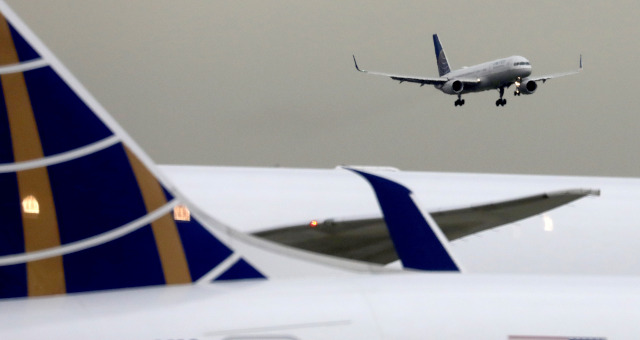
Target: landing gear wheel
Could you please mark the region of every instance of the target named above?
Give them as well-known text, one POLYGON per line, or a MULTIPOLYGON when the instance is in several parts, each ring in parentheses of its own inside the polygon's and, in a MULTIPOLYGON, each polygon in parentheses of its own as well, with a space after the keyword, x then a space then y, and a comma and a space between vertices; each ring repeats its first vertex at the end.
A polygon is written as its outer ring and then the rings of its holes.
POLYGON ((507 102, 506 99, 503 99, 504 91, 504 87, 500 87, 499 90, 500 94, 500 98, 496 101, 496 106, 504 106, 506 103, 507 102))
POLYGON ((465 104, 465 100, 463 99, 461 99, 460 95, 459 95, 457 100, 454 102, 454 106, 463 106, 465 104))

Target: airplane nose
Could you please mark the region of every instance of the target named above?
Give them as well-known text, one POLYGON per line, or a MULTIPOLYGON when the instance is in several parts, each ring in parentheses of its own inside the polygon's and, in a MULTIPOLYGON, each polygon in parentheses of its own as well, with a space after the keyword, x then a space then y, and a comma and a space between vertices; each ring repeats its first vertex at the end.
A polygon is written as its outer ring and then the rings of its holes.
POLYGON ((531 74, 532 68, 530 65, 527 65, 519 69, 520 76, 524 78, 524 77, 528 77, 531 74))

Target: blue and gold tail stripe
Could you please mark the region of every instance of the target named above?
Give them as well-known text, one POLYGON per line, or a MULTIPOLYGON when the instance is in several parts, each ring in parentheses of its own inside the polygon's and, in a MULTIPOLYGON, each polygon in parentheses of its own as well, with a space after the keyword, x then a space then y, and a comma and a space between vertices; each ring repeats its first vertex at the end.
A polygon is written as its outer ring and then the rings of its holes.
MULTIPOLYGON (((22 212, 22 226, 24 238, 25 252, 29 252, 59 246, 60 242, 55 208, 47 171, 43 168, 38 168, 16 173, 19 197, 40 197, 42 206, 37 217, 28 216, 23 208, 22 212)), ((14 161, 19 162, 43 157, 43 153, 26 84, 22 73, 0 74, 0 81, 2 85, 7 116, 12 139, 14 161)), ((29 296, 60 294, 65 292, 65 284, 62 272, 62 257, 53 257, 46 259, 27 263, 26 267, 27 285, 27 292, 29 296)), ((0 49, 4 52, 0 53, 0 64, 5 65, 15 64, 20 62, 17 51, 12 45, 13 38, 7 22, 3 20, 0 24, 0 49)), ((20 44, 24 53, 24 44, 20 44)))
POLYGON ((0 225, 0 298, 49 295, 152 285, 189 283, 211 276, 213 280, 265 277, 194 218, 176 221, 170 212, 180 202, 158 179, 123 140, 127 138, 122 131, 116 133, 104 123, 111 119, 102 111, 97 114, 87 103, 87 94, 76 84, 72 87, 57 71, 61 67, 43 48, 39 54, 7 21, 0 17, 0 185, 0 214, 3 218, 0 225), (54 68, 48 60, 54 60, 54 68))
MULTIPOLYGON (((45 295, 163 284, 189 283, 196 280, 221 264, 233 252, 193 218, 188 221, 175 222, 169 211, 144 224, 130 227, 125 223, 137 219, 144 219, 151 211, 147 209, 166 210, 177 204, 178 200, 166 201, 167 192, 134 155, 119 144, 107 149, 70 161, 44 168, 11 173, 0 174, 0 181, 8 190, 0 194, 1 208, 12 221, 9 225, 4 225, 1 234, 7 242, 0 251, 2 255, 22 255, 20 261, 5 261, 6 256, 0 258, 0 282, 14 283, 5 287, 0 283, 0 297, 45 295), (35 170, 50 173, 51 203, 43 202, 38 193, 38 213, 29 215, 20 204, 20 189, 25 187, 16 178, 26 176, 35 170), (44 236, 43 241, 54 238, 41 232, 28 234, 28 228, 38 221, 57 221, 58 243, 29 247, 29 235, 44 236), (48 257, 29 257, 32 253, 53 250, 48 257), (27 288, 15 291, 15 282, 22 282, 27 288), (51 210, 56 216, 44 216, 46 210, 51 210), (118 233, 116 237, 104 237, 111 233, 118 233), (127 232, 119 233, 120 228, 127 228, 127 232), (41 267, 52 270, 43 273, 41 267), (34 265, 38 270, 32 274, 34 265)), ((246 278, 263 277, 254 272, 246 278)))
MULTIPOLYGON (((188 283, 192 281, 185 254, 175 222, 171 216, 166 216, 155 221, 151 224, 164 274, 165 282, 169 284, 188 283)), ((159 183, 142 163, 138 159, 132 152, 126 149, 128 158, 139 185, 147 211, 152 211, 166 204, 166 190, 163 190, 159 183)))
MULTIPOLYGON (((7 22, 2 18, 6 26, 3 30, 9 29, 10 38, 15 48, 18 58, 18 62, 25 62, 41 58, 40 56, 26 41, 15 29, 12 25, 7 22)), ((2 39, 7 39, 8 37, 4 33, 2 39)), ((5 65, 2 62, 0 65, 5 65)))
MULTIPOLYGON (((3 79, 3 86, 10 86, 11 92, 17 95, 28 96, 31 115, 23 119, 34 119, 38 135, 38 139, 29 140, 23 147, 28 148, 35 144, 39 144, 44 156, 49 156, 77 149, 104 139, 113 134, 85 103, 29 45, 3 18, 0 22, 0 75, 3 79), (17 92, 11 85, 16 82, 24 83, 25 91, 17 92)), ((6 148, 0 150, 0 163, 11 162, 11 158, 6 156, 7 152, 6 148)), ((0 129, 2 126, 4 116, 0 120, 0 129)))

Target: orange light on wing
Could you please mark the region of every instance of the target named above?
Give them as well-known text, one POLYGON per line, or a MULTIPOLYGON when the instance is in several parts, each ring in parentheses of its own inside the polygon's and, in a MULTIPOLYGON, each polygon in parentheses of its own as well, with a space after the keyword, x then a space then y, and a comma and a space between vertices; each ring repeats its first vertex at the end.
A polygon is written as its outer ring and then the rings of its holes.
POLYGON ((312 220, 309 224, 310 227, 313 228, 317 227, 318 225, 318 221, 316 220, 312 220))

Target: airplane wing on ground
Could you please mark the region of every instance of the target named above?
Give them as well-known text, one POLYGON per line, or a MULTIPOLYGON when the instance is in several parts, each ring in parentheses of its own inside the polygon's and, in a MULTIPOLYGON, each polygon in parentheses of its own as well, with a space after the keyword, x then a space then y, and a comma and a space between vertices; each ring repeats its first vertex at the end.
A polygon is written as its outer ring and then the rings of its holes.
POLYGON ((543 83, 550 79, 557 78, 565 76, 572 75, 580 73, 583 69, 582 59, 582 55, 580 55, 579 68, 578 70, 558 73, 547 75, 529 78, 530 80, 537 81, 542 81, 543 83))
MULTIPOLYGON (((321 221, 313 228, 306 224, 268 230, 256 233, 254 235, 279 243, 305 250, 356 260, 381 264, 388 264, 398 259, 383 217, 331 220, 321 221)), ((457 209, 433 212, 430 214, 450 242, 454 240, 530 217, 561 206, 587 196, 599 196, 599 190, 575 189, 540 194, 511 200, 479 205, 457 209)))

